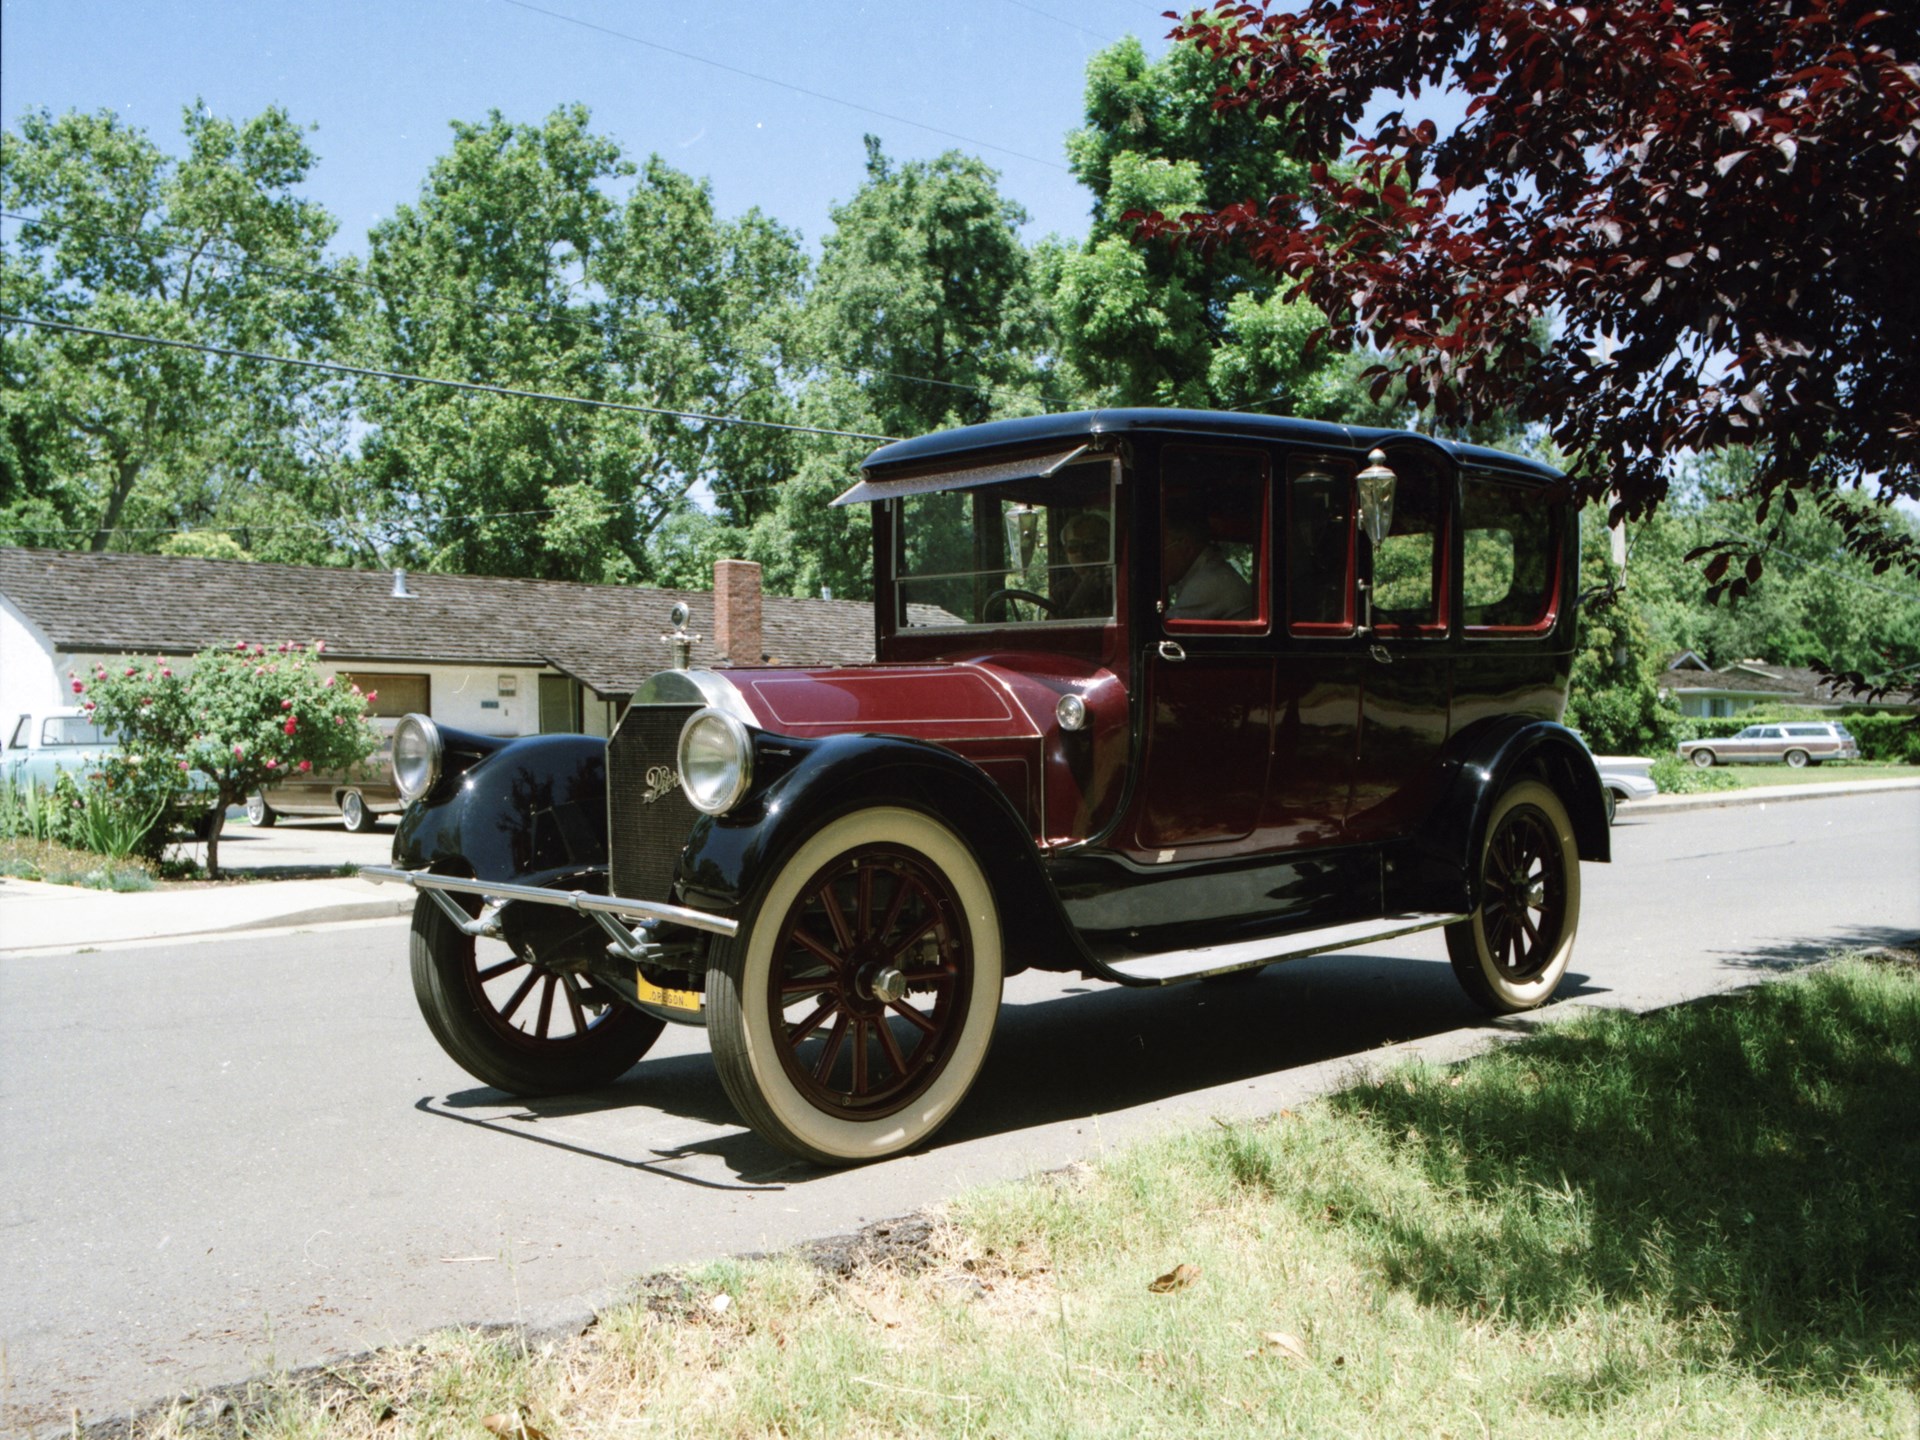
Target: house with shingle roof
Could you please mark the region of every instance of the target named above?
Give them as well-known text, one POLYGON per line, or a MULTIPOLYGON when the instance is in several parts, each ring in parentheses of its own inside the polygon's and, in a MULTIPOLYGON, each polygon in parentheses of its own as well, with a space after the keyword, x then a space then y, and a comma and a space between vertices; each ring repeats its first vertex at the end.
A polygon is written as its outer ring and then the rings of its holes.
POLYGON ((757 563, 719 561, 714 592, 699 592, 459 575, 384 572, 183 557, 0 548, 0 718, 47 710, 71 700, 67 674, 122 655, 182 656, 237 642, 325 641, 323 664, 378 693, 377 714, 421 710, 454 727, 503 736, 569 729, 605 735, 640 681, 672 662, 665 638, 676 601, 689 607, 694 664, 826 665, 868 663, 874 658, 874 617, 870 602, 764 596, 757 563))
MULTIPOLYGON (((1863 701, 1837 690, 1827 676, 1809 668, 1779 665, 1757 659, 1742 660, 1717 670, 1695 652, 1687 649, 1671 657, 1657 682, 1658 688, 1672 696, 1684 716, 1729 717, 1765 704, 1836 710, 1844 706, 1861 706, 1863 701)), ((1906 708, 1893 705, 1878 705, 1871 708, 1906 708)))

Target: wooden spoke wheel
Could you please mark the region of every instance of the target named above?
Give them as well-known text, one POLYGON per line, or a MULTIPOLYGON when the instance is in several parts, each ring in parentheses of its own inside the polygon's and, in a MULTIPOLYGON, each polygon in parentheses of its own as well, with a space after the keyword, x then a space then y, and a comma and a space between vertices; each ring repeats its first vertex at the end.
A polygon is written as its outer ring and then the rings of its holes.
POLYGON ((964 843, 932 817, 904 809, 878 808, 849 814, 817 831, 763 886, 737 937, 717 948, 709 974, 709 1031, 722 1081, 745 1119, 773 1144, 825 1164, 881 1157, 925 1141, 958 1105, 982 1065, 999 1003, 1002 970, 998 921, 984 876, 964 843))
POLYGON ((1483 1007, 1500 1014, 1537 1007, 1551 996, 1567 966, 1577 931, 1580 895, 1578 854, 1570 820, 1560 798, 1544 783, 1528 780, 1512 786, 1499 798, 1490 817, 1481 856, 1479 904, 1471 918, 1446 928, 1450 960, 1464 988, 1483 1007))
POLYGON ((448 1055, 474 1078, 511 1094, 533 1096, 594 1088, 611 1082, 637 1063, 664 1028, 664 1022, 626 1004, 584 975, 534 964, 498 941, 480 941, 462 932, 429 896, 422 894, 415 904, 411 946, 412 976, 417 1000, 429 1027, 448 1055))

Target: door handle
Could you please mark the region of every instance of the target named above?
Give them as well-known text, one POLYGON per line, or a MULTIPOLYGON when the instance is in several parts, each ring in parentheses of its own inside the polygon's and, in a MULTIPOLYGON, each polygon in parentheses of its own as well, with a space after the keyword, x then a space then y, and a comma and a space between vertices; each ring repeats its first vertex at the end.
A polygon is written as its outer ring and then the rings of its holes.
POLYGON ((1158 645, 1158 652, 1161 658, 1168 661, 1177 662, 1184 661, 1186 657, 1185 649, 1177 642, 1172 640, 1161 640, 1158 645))

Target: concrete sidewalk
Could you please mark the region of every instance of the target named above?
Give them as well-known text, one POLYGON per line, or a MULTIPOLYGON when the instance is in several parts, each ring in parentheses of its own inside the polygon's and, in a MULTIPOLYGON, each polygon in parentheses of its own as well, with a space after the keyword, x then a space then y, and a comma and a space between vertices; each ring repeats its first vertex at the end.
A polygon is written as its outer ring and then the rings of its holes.
POLYGON ((400 916, 411 912, 414 894, 409 889, 352 878, 271 880, 122 893, 0 877, 0 956, 39 951, 63 951, 152 939, 209 936, 277 927, 305 926, 400 916))
MULTIPOLYGON (((263 880, 119 894, 0 877, 0 957, 30 952, 57 952, 156 939, 222 935, 246 931, 398 917, 411 913, 415 894, 409 889, 347 877, 263 880)), ((1720 791, 1688 796, 1661 796, 1620 806, 1619 822, 1625 824, 1680 810, 1787 803, 1840 795, 1920 790, 1920 776, 1910 779, 1840 782, 1720 791)), ((366 863, 378 863, 384 856, 370 855, 366 863)))

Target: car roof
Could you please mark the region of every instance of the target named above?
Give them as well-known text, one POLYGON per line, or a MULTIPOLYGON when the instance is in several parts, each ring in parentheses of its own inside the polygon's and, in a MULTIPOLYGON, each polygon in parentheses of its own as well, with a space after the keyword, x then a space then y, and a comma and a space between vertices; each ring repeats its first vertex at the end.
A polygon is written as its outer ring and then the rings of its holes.
POLYGON ((951 458, 991 450, 1041 446, 1050 443, 1083 443, 1097 436, 1145 433, 1199 435, 1256 441, 1282 441, 1346 449, 1361 449, 1391 443, 1415 442, 1437 447, 1468 469, 1494 469, 1547 482, 1561 479, 1561 472, 1539 462, 1488 447, 1438 439, 1409 431, 1349 426, 1290 417, 1188 409, 1116 408, 1022 417, 951 429, 890 443, 871 453, 861 464, 865 472, 932 465, 951 458))

